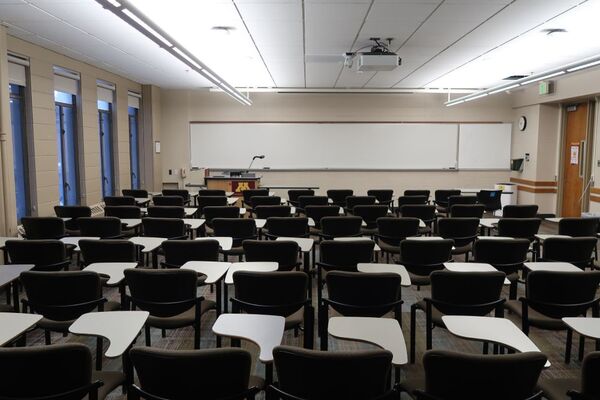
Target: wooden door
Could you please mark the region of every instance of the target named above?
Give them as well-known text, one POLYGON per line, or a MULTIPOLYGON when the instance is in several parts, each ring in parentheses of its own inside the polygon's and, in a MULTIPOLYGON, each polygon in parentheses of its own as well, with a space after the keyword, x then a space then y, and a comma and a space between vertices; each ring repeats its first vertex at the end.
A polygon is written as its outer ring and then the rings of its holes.
POLYGON ((563 171, 562 194, 562 203, 561 216, 566 217, 579 217, 582 211, 581 206, 581 199, 584 188, 584 179, 586 167, 584 164, 586 159, 585 154, 587 150, 586 141, 588 121, 588 105, 585 103, 567 107, 565 134, 565 147, 563 150, 563 171))

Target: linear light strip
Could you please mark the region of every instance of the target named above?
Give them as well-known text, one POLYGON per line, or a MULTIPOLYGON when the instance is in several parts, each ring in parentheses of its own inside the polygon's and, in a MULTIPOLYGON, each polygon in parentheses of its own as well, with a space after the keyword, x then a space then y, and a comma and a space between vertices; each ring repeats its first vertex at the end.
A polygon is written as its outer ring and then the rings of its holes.
POLYGON ((497 86, 454 99, 445 103, 446 106, 452 106, 466 102, 502 92, 519 87, 524 86, 547 79, 568 74, 590 68, 600 66, 600 55, 596 55, 596 56, 588 58, 537 74, 526 77, 508 84, 497 85, 497 86))
POLYGON ((247 97, 209 68, 190 52, 176 41, 149 19, 140 11, 126 0, 95 0, 101 5, 113 13, 160 46, 165 50, 221 89, 231 97, 245 105, 251 105, 252 103, 247 97))

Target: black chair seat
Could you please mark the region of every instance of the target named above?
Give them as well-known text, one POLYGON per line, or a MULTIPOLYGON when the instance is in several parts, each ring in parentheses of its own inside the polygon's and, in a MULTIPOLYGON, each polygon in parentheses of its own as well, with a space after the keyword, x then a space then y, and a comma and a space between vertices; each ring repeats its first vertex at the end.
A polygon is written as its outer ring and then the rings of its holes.
POLYGON ((467 253, 472 251, 472 243, 470 243, 464 246, 456 247, 452 249, 452 254, 454 255, 458 255, 467 253))
MULTIPOLYGON (((443 322, 442 317, 444 314, 440 312, 437 308, 432 306, 432 321, 436 326, 445 327, 445 325, 443 322)), ((417 308, 423 311, 426 311, 426 302, 422 300, 416 303, 417 308)))
MULTIPOLYGON (((53 320, 46 318, 42 318, 37 324, 38 328, 54 331, 68 332, 68 328, 76 321, 74 320, 60 321, 53 320)), ((121 304, 113 301, 109 301, 104 304, 104 311, 116 311, 121 309, 121 304)))
POLYGON ((366 236, 372 236, 378 233, 378 228, 376 227, 372 228, 361 228, 361 233, 366 236))
POLYGON ((98 389, 98 399, 103 399, 107 397, 109 393, 110 393, 118 387, 124 384, 126 379, 125 375, 121 372, 117 371, 92 371, 92 381, 99 380, 103 382, 103 386, 98 389))
POLYGON ((446 214, 448 212, 448 208, 443 206, 437 205, 436 206, 436 210, 437 210, 439 214, 440 213, 446 214))
POLYGON ((571 390, 575 390, 580 391, 581 383, 580 379, 574 378, 554 378, 552 379, 544 379, 540 380, 538 384, 538 388, 544 392, 544 398, 547 398, 549 400, 563 400, 567 398, 566 395, 567 391, 571 390))
POLYGON ((411 284, 413 285, 420 286, 425 286, 430 285, 430 280, 429 275, 419 275, 412 273, 409 271, 408 273, 411 280, 411 284))
POLYGON ((298 327, 303 323, 304 317, 304 310, 305 309, 301 308, 299 310, 285 318, 285 325, 284 329, 287 330, 298 327))
POLYGON ((431 227, 420 227, 418 231, 420 235, 426 234, 430 234, 432 231, 431 227))
POLYGON ((396 254, 400 254, 400 246, 395 246, 384 242, 380 240, 377 243, 383 252, 391 253, 396 254))
MULTIPOLYGON (((195 307, 191 307, 190 309, 174 316, 168 317, 164 317, 148 316, 147 325, 157 328, 166 329, 173 329, 192 325, 195 320, 195 307)), ((201 304, 201 315, 212 309, 216 308, 216 303, 209 300, 204 300, 201 304)))
POLYGON ((237 246, 239 247, 233 247, 229 250, 220 250, 221 253, 225 255, 242 255, 244 254, 244 250, 242 246, 237 246))
MULTIPOLYGON (((564 330, 568 328, 561 319, 557 319, 546 316, 529 307, 528 313, 528 317, 530 325, 538 328, 550 330, 564 330)), ((522 318, 522 303, 517 300, 510 300, 505 303, 505 308, 511 312, 522 318)))

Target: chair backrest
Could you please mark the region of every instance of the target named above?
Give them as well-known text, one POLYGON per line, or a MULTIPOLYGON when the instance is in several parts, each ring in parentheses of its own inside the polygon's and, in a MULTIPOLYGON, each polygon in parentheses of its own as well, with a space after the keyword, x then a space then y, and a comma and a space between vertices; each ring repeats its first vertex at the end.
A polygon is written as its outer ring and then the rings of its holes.
POLYGON ((193 350, 168 350, 145 347, 136 347, 129 352, 131 360, 139 379, 141 390, 157 398, 170 399, 191 399, 200 397, 208 399, 242 399, 248 388, 252 366, 252 359, 250 353, 244 349, 228 348, 193 350))
POLYGON ((534 204, 521 204, 517 205, 507 205, 503 207, 502 212, 502 216, 505 218, 535 218, 537 215, 538 205, 534 204))
POLYGON ((21 222, 25 231, 25 236, 29 239, 58 239, 65 236, 65 223, 61 218, 55 217, 22 217, 21 222))
POLYGON ((283 205, 262 205, 254 207, 254 211, 256 215, 256 218, 265 219, 272 217, 289 217, 291 214, 291 207, 283 205))
MULTIPOLYGON (((432 350, 425 353, 423 360, 423 365, 425 372, 425 393, 431 396, 426 398, 473 400, 526 400, 536 394, 536 383, 548 358, 542 353, 536 352, 502 355, 479 355, 438 350, 432 350)), ((425 399, 417 395, 417 399, 425 399)))
POLYGON ((190 198, 189 191, 184 189, 163 189, 162 191, 162 195, 165 196, 178 196, 182 198, 184 202, 186 202, 190 200, 190 198))
POLYGON ((430 275, 431 285, 431 298, 436 308, 444 314, 455 315, 470 315, 483 316, 494 310, 499 304, 506 275, 502 271, 482 272, 455 272, 444 270, 433 271, 430 275))
POLYGON ((71 218, 70 220, 65 222, 65 228, 72 230, 78 230, 78 225, 77 220, 81 217, 91 217, 91 208, 87 206, 55 206, 54 209, 56 216, 60 218, 71 218))
POLYGON ((393 200, 394 191, 391 189, 371 189, 367 191, 367 195, 369 196, 373 196, 382 204, 390 204, 393 200))
POLYGON ((593 253, 598 240, 594 237, 577 237, 573 238, 565 237, 550 237, 544 241, 542 257, 545 261, 558 261, 571 263, 581 268, 589 266, 593 261, 593 253))
POLYGON ((214 218, 212 222, 215 236, 219 236, 232 237, 234 240, 234 247, 240 246, 243 240, 250 239, 255 239, 257 236, 256 224, 253 219, 233 218, 214 218))
POLYGON ((11 264, 34 264, 37 271, 58 271, 68 266, 69 260, 67 257, 65 244, 59 240, 10 240, 6 242, 6 249, 8 253, 11 264))
POLYGON ((226 196, 226 192, 225 190, 215 189, 202 189, 198 191, 198 197, 211 196, 226 196))
POLYGON ((584 396, 588 396, 591 398, 596 398, 600 397, 600 381, 597 379, 600 372, 600 351, 596 351, 587 354, 583 360, 581 378, 581 392, 584 396))
POLYGON ((170 239, 183 239, 187 236, 184 222, 180 219, 170 218, 158 218, 148 217, 142 219, 142 223, 144 236, 155 237, 160 237, 170 239))
POLYGON ((348 210, 352 211, 355 206, 364 205, 374 205, 378 199, 374 196, 347 196, 345 206, 348 210))
POLYGON ((106 206, 104 209, 104 213, 106 217, 115 217, 123 219, 124 218, 128 218, 137 219, 141 218, 141 208, 137 206, 106 206))
POLYGON ((408 237, 415 236, 418 234, 419 226, 419 218, 404 217, 400 218, 388 217, 377 218, 378 236, 379 240, 391 245, 399 246, 400 242, 401 241, 408 237))
POLYGON ((79 343, 68 343, 43 346, 0 348, 0 374, 2 378, 2 384, 0 388, 0 398, 13 399, 79 400, 87 397, 97 385, 92 385, 92 358, 90 350, 86 345, 79 343), (70 392, 71 396, 64 396, 70 392))
POLYGON ((400 243, 401 252, 400 254, 401 264, 405 266, 407 270, 417 275, 428 276, 432 271, 444 268, 443 264, 452 259, 451 251, 454 244, 453 240, 449 239, 417 240, 408 238, 400 243))
POLYGON ((136 205, 136 202, 134 197, 130 196, 108 196, 103 199, 106 206, 132 206, 136 205))
POLYGON ((120 218, 114 217, 84 217, 79 219, 79 224, 81 235, 88 237, 113 238, 116 238, 122 235, 120 218))
POLYGON ((436 203, 439 204, 443 206, 447 206, 448 204, 448 198, 451 196, 456 196, 461 195, 461 190, 455 189, 439 189, 441 190, 436 190, 434 193, 434 198, 436 203))
POLYGON ((386 205, 360 205, 353 208, 353 215, 357 216, 362 218, 365 223, 367 224, 367 228, 373 229, 377 226, 377 220, 388 215, 389 207, 386 205))
POLYGON ((333 217, 323 217, 320 222, 323 235, 331 238, 340 237, 359 236, 361 233, 362 218, 353 216, 337 216, 333 217))
POLYGON ((555 318, 582 316, 591 306, 591 303, 596 300, 596 291, 600 282, 600 271, 565 272, 547 271, 533 271, 528 274, 526 282, 526 296, 530 307, 543 314, 555 318))
POLYGON ((147 212, 149 217, 163 218, 177 218, 181 219, 185 217, 185 208, 182 206, 152 206, 147 208, 147 212))
POLYGON ((474 262, 485 263, 491 264, 492 266, 508 275, 517 272, 527 260, 527 255, 530 244, 527 239, 499 239, 487 240, 484 239, 475 241, 473 248, 474 262))
POLYGON ((316 228, 321 229, 321 219, 324 217, 330 217, 339 216, 340 209, 339 206, 330 205, 309 205, 304 208, 306 217, 313 219, 316 228))
POLYGON ((331 190, 327 190, 327 197, 331 199, 333 203, 333 204, 337 205, 341 207, 345 207, 346 203, 346 197, 351 196, 354 194, 353 190, 349 189, 329 189, 331 190))
POLYGON ((213 219, 218 218, 240 218, 240 210, 238 207, 226 206, 206 206, 203 210, 204 217, 206 221, 207 226, 212 227, 212 223, 213 219))
POLYGON ((268 229, 268 235, 272 237, 304 237, 308 236, 309 230, 308 221, 308 217, 269 217, 265 225, 268 229))
POLYGON ((327 206, 328 204, 328 197, 326 196, 307 196, 303 195, 298 197, 298 207, 301 209, 306 209, 307 206, 327 206))
POLYGON ((251 203, 251 198, 255 196, 269 196, 269 189, 247 189, 242 191, 243 198, 243 202, 250 205, 251 203))
POLYGON ((537 218, 500 218, 498 222, 498 235, 501 236, 517 238, 524 238, 532 241, 539 230, 541 223, 541 219, 537 218))
POLYGON ((20 278, 26 293, 29 304, 33 312, 40 314, 51 320, 58 321, 68 321, 73 320, 85 313, 90 312, 97 308, 99 303, 93 303, 102 298, 102 292, 100 276, 96 272, 84 271, 68 271, 52 272, 29 271, 21 273, 20 278))
POLYGON ((198 278, 198 273, 192 270, 178 269, 164 269, 160 270, 142 269, 128 269, 124 271, 125 278, 130 290, 131 295, 134 305, 143 310, 148 311, 151 315, 161 317, 167 317, 177 315, 192 308, 195 303, 198 278))
POLYGON ((135 245, 133 242, 126 240, 91 240, 83 239, 79 241, 79 245, 83 259, 86 265, 103 262, 136 262, 137 258, 135 245))
POLYGON ((365 240, 349 241, 345 241, 325 240, 320 243, 320 259, 326 269, 333 269, 355 271, 358 263, 368 263, 372 261, 375 242, 365 239, 365 240))
POLYGON ((298 271, 255 272, 247 271, 238 271, 233 274, 235 293, 234 308, 247 313, 288 316, 296 312, 303 307, 307 299, 308 277, 306 273, 298 271))
POLYGON ((434 205, 418 204, 416 205, 404 205, 400 208, 400 212, 403 217, 411 217, 418 218, 422 220, 427 224, 431 224, 436 218, 435 207, 434 205))
POLYGON ((438 232, 439 236, 448 239, 453 239, 456 247, 464 246, 474 241, 478 234, 479 224, 479 218, 443 218, 438 220, 438 232))
POLYGON ((199 196, 197 199, 197 204, 200 212, 207 206, 227 206, 227 197, 223 195, 224 196, 199 196))
POLYGON ((203 240, 199 241, 193 240, 170 240, 163 242, 162 247, 165 258, 164 266, 171 268, 175 268, 180 267, 188 261, 218 261, 219 251, 219 242, 216 240, 203 240))
POLYGON ((477 197, 475 196, 459 195, 448 196, 448 208, 450 208, 454 205, 463 204, 476 204, 477 202, 477 197))
POLYGON ((598 231, 599 222, 598 218, 564 218, 559 221, 558 233, 562 235, 566 235, 574 237, 595 237, 598 231))
POLYGON ((180 196, 172 196, 162 195, 160 196, 154 196, 152 200, 154 205, 157 206, 174 206, 183 207, 184 205, 184 198, 180 196))
POLYGON ((399 197, 397 201, 398 207, 399 208, 400 208, 405 205, 423 204, 427 204, 428 199, 429 198, 423 195, 412 195, 410 196, 404 195, 399 197))
POLYGON ((502 190, 480 190, 477 194, 477 202, 484 205, 487 211, 493 211, 502 209, 501 198, 502 190))
POLYGON ((275 241, 253 240, 245 240, 243 243, 243 247, 246 261, 263 261, 278 262, 279 266, 279 270, 290 271, 298 266, 298 256, 299 248, 297 243, 293 241, 275 241))
POLYGON ((258 206, 269 205, 273 206, 277 205, 281 205, 281 198, 278 196, 264 196, 260 195, 262 196, 252 196, 250 199, 250 203, 248 203, 254 208, 258 206))
POLYGON ((485 211, 485 206, 478 204, 469 205, 471 204, 457 204, 450 207, 450 217, 463 217, 482 218, 485 211))
POLYGON ((406 196, 426 196, 427 198, 428 199, 430 195, 430 190, 414 190, 408 189, 410 190, 404 190, 403 195, 406 196))
POLYGON ((393 273, 368 273, 341 271, 331 271, 326 276, 327 290, 329 303, 334 310, 345 316, 381 317, 400 306, 401 294, 401 276, 393 273))
POLYGON ((273 351, 274 361, 280 389, 296 399, 324 400, 335 399, 354 399, 369 400, 378 398, 387 392, 392 356, 389 351, 377 349, 376 350, 340 351, 331 352, 310 350, 291 346, 278 346, 273 351))
POLYGON ((149 194, 147 190, 141 189, 123 189, 122 191, 122 195, 125 196, 137 198, 148 198, 149 194))
POLYGON ((297 206, 299 196, 314 196, 315 192, 314 190, 310 189, 291 189, 289 190, 288 191, 288 201, 293 204, 297 206))

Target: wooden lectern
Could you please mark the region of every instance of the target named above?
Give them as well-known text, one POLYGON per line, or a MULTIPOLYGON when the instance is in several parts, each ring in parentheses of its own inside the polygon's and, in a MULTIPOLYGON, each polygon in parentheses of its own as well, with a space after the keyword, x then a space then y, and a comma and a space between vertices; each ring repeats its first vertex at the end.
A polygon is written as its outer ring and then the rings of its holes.
POLYGON ((204 178, 207 189, 217 189, 224 190, 227 192, 233 192, 235 196, 242 196, 241 191, 248 189, 257 189, 260 185, 261 176, 251 177, 241 177, 219 176, 208 176, 204 178))

